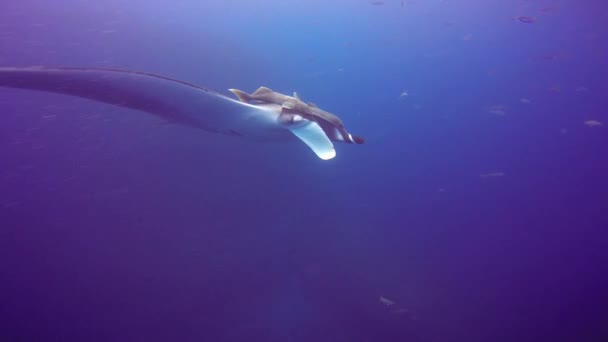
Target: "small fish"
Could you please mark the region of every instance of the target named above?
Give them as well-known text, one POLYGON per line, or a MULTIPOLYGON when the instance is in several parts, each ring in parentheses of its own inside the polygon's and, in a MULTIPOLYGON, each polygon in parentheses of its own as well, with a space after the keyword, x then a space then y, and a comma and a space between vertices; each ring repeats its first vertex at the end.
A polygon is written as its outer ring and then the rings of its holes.
POLYGON ((525 16, 516 16, 518 17, 513 17, 513 20, 517 20, 523 23, 532 23, 536 22, 536 18, 535 17, 525 16))
POLYGON ((589 127, 599 127, 603 126, 603 123, 599 121, 595 120, 588 120, 583 123, 589 127))
POLYGON ((504 172, 493 172, 485 174, 480 174, 480 178, 486 178, 501 177, 505 175, 504 172))
POLYGON ((379 301, 384 305, 388 307, 395 305, 395 302, 388 299, 382 296, 380 296, 379 301))
POLYGON ((498 116, 504 116, 506 113, 506 107, 503 105, 494 105, 487 108, 487 112, 498 116))

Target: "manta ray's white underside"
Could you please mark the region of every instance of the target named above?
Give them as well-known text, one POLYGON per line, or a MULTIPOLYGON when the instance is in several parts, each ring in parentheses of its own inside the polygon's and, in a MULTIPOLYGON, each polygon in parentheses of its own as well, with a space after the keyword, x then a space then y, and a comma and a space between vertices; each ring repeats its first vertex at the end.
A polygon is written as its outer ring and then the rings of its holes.
POLYGON ((326 160, 334 158, 336 153, 332 142, 317 123, 302 117, 288 125, 280 123, 278 119, 281 112, 281 106, 274 104, 251 104, 238 101, 213 91, 188 83, 152 74, 130 71, 107 69, 73 68, 36 68, 0 68, 0 86, 50 92, 80 97, 146 112, 159 116, 169 121, 205 130, 210 132, 237 136, 258 141, 287 141, 296 137, 307 145, 319 158, 326 160))

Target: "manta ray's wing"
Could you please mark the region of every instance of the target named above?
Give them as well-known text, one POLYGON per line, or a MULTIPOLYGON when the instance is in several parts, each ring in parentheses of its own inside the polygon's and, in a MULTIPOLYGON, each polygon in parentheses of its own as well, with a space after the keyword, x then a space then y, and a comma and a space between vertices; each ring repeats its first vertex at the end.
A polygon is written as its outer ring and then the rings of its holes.
POLYGON ((288 140, 294 138, 290 132, 276 123, 278 109, 267 106, 260 106, 243 103, 207 89, 188 83, 152 74, 130 71, 107 69, 81 68, 52 68, 35 67, 31 68, 0 68, 0 86, 50 92, 81 97, 101 102, 151 113, 169 121, 206 130, 211 132, 252 138, 258 140, 288 140))

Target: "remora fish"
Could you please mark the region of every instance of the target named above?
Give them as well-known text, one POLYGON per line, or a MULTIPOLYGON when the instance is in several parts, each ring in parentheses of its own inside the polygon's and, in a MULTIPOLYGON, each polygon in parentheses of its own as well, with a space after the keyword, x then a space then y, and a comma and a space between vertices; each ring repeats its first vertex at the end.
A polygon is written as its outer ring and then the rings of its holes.
POLYGON ((262 98, 253 103, 246 101, 239 101, 202 87, 186 82, 144 72, 99 68, 32 67, 28 68, 0 68, 0 86, 49 92, 80 97, 153 114, 169 121, 215 133, 237 136, 259 141, 289 141, 296 137, 307 145, 319 158, 326 160, 334 158, 336 154, 332 141, 343 141, 349 143, 364 143, 362 138, 352 136, 346 132, 340 119, 315 107, 310 106, 295 98, 289 97, 284 101, 280 102, 282 94, 272 92, 266 100, 262 98))
POLYGON ((236 89, 228 89, 235 94, 240 101, 248 103, 255 101, 265 103, 271 103, 281 105, 282 109, 279 121, 284 122, 289 122, 293 117, 293 115, 300 115, 309 120, 316 122, 323 130, 330 140, 335 141, 341 141, 349 143, 360 144, 364 143, 364 139, 358 136, 354 136, 347 132, 341 119, 335 115, 321 109, 315 104, 311 102, 304 103, 294 91, 294 97, 275 92, 266 87, 260 87, 251 95, 243 91, 236 89))

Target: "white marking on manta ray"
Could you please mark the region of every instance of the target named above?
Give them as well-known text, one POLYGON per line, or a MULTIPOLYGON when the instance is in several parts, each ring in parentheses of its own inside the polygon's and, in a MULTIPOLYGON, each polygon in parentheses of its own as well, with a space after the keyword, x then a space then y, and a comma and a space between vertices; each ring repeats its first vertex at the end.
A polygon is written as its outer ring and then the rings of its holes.
POLYGON ((48 92, 79 97, 154 114, 168 121, 216 133, 241 137, 261 141, 287 141, 296 137, 306 145, 321 159, 326 160, 334 158, 336 154, 332 141, 343 141, 350 143, 360 144, 364 142, 363 138, 347 133, 341 121, 337 116, 305 103, 294 92, 294 97, 287 96, 262 87, 255 93, 250 95, 240 91, 233 91, 239 100, 234 99, 194 84, 144 72, 99 68, 85 68, 63 67, 59 68, 32 67, 28 68, 0 68, 0 87, 5 87, 48 92), (249 103, 246 98, 255 98, 256 103, 249 103))

